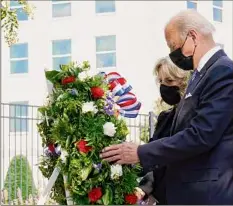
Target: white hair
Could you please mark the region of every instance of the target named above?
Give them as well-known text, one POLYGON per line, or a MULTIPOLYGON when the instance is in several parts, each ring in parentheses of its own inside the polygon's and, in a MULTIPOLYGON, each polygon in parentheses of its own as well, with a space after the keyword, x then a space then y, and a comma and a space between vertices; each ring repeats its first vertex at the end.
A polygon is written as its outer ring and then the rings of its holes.
POLYGON ((174 22, 175 27, 178 31, 180 34, 182 39, 184 39, 187 35, 190 30, 195 30, 201 34, 206 37, 208 37, 212 36, 215 31, 215 27, 203 16, 195 10, 191 9, 187 9, 178 13, 178 14, 174 16, 168 24, 172 22, 173 24, 174 22))

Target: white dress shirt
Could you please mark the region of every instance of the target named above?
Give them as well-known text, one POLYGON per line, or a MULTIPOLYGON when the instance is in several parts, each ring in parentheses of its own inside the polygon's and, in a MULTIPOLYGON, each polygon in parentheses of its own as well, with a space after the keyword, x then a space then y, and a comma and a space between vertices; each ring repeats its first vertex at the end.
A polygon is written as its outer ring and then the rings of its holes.
POLYGON ((215 47, 211 49, 201 58, 197 68, 197 70, 199 73, 204 66, 209 60, 217 51, 221 50, 221 47, 219 46, 215 46, 215 47))

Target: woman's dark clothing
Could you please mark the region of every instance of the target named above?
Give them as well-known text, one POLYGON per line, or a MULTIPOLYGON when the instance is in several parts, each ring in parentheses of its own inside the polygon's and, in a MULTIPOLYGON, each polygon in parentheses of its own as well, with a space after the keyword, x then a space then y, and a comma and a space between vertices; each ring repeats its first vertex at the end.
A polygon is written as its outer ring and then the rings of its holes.
MULTIPOLYGON (((165 205, 166 203, 166 190, 165 185, 166 178, 165 180, 166 166, 159 168, 152 171, 146 174, 141 181, 139 187, 147 194, 151 194, 160 202, 157 204, 165 205)), ((157 123, 153 136, 149 141, 149 142, 153 141, 166 137, 170 136, 170 132, 174 116, 176 110, 175 107, 171 109, 166 111, 161 112, 159 116, 158 115, 157 123)))

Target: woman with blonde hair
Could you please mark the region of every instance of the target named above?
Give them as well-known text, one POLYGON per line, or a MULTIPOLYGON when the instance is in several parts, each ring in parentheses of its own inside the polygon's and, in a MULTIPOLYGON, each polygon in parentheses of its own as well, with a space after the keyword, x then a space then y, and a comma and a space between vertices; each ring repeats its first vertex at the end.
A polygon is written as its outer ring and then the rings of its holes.
POLYGON ((169 57, 165 57, 160 59, 159 59, 155 66, 154 71, 155 76, 157 77, 157 81, 159 82, 160 86, 160 92, 162 100, 169 105, 175 105, 179 102, 181 97, 184 93, 187 85, 187 81, 189 74, 188 72, 181 69, 174 65, 172 61, 171 61, 169 57))
MULTIPOLYGON (((160 87, 160 92, 162 101, 171 106, 172 106, 169 110, 163 111, 159 114, 156 127, 153 136, 150 140, 150 142, 156 140, 166 137, 170 136, 170 132, 172 125, 177 105, 180 101, 185 92, 189 75, 189 72, 180 69, 172 63, 172 62, 168 56, 163 58, 159 59, 154 68, 154 73, 156 77, 160 87)), ((153 197, 157 200, 159 204, 166 205, 166 190, 165 186, 166 176, 166 167, 156 168, 154 171, 147 173, 144 171, 145 176, 142 179, 139 185, 140 185, 136 190, 136 194, 140 200, 142 199, 146 199, 148 196, 153 197)))

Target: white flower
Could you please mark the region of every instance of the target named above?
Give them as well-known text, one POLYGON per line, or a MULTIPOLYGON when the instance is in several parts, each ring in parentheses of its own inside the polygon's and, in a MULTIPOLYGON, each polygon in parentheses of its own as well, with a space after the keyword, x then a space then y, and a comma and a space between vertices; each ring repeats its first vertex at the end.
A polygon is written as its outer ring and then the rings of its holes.
POLYGON ((83 104, 82 108, 82 112, 85 113, 90 112, 97 113, 98 111, 97 107, 94 105, 94 102, 87 102, 83 104))
POLYGON ((57 155, 61 154, 61 146, 59 144, 56 148, 55 146, 55 152, 57 155))
POLYGON ((87 72, 83 71, 85 72, 81 72, 78 76, 78 78, 82 81, 83 81, 88 77, 87 72))
POLYGON ((66 157, 67 159, 68 154, 66 150, 62 150, 61 152, 61 156, 60 157, 63 163, 67 162, 66 161, 66 157))
POLYGON ((112 137, 115 135, 116 131, 115 125, 111 122, 108 122, 103 125, 104 133, 106 135, 112 137))
POLYGON ((96 75, 96 72, 94 70, 90 70, 88 71, 84 71, 79 74, 78 77, 81 81, 83 81, 87 78, 94 77, 92 76, 96 75))
POLYGON ((111 165, 111 179, 119 179, 119 177, 123 175, 122 168, 122 166, 118 164, 114 165, 111 165))

